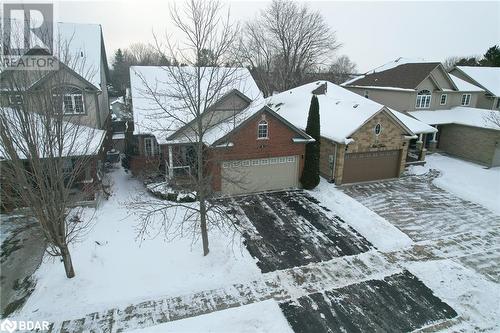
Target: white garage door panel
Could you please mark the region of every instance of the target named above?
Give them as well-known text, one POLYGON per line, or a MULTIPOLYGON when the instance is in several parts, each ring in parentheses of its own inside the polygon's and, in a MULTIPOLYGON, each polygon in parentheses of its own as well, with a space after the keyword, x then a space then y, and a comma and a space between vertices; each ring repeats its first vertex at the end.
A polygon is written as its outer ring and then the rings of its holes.
POLYGON ((222 162, 222 192, 225 194, 238 194, 283 189, 298 186, 298 156, 288 156, 286 157, 278 157, 247 160, 234 160, 222 162))

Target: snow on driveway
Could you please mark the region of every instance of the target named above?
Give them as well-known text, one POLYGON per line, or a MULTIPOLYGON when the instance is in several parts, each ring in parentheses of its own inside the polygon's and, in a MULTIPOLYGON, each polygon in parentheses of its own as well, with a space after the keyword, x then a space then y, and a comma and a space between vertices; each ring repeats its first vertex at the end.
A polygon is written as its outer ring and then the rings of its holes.
POLYGON ((242 333, 293 333, 293 331, 282 313, 276 301, 272 300, 265 301, 211 313, 199 316, 171 322, 130 332, 139 333, 193 333, 191 332, 204 333, 214 332, 221 333, 231 333, 235 332, 242 333))
POLYGON ((75 318, 92 312, 105 310, 157 297, 174 296, 223 287, 235 283, 259 278, 261 274, 253 259, 238 239, 234 246, 232 236, 227 236, 215 230, 209 231, 210 254, 203 258, 201 244, 193 241, 189 233, 183 238, 178 238, 170 242, 164 241, 161 236, 151 240, 140 242, 136 239, 136 230, 137 220, 128 214, 123 204, 133 195, 144 191, 144 186, 129 175, 120 167, 110 174, 113 184, 113 195, 97 209, 94 227, 80 242, 71 246, 72 259, 75 267, 76 278, 66 279, 62 263, 51 258, 46 258, 34 276, 37 281, 36 289, 16 317, 27 319, 57 320, 75 318))
POLYGON ((439 187, 454 194, 463 199, 477 203, 500 215, 500 167, 486 168, 480 165, 455 158, 444 156, 436 153, 431 155, 426 156, 426 162, 425 166, 412 166, 409 171, 413 174, 423 174, 432 169, 440 170, 441 175, 432 182, 439 187))

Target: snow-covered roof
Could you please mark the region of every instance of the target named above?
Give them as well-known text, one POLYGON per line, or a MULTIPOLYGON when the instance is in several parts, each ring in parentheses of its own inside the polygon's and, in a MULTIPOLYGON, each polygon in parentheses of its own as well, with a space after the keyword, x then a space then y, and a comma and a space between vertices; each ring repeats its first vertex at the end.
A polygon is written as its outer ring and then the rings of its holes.
POLYGON ((471 92, 484 91, 483 89, 472 84, 453 75, 454 74, 449 74, 450 77, 454 83, 457 87, 459 91, 471 92))
POLYGON ((412 116, 430 125, 456 124, 491 129, 500 130, 500 127, 490 120, 492 116, 499 115, 498 111, 467 107, 455 107, 451 109, 431 111, 417 111, 409 112, 412 116))
POLYGON ((91 83, 100 90, 101 74, 105 69, 101 66, 102 57, 105 57, 103 47, 101 26, 97 24, 65 23, 59 22, 56 27, 55 36, 60 42, 55 42, 55 46, 63 48, 62 52, 66 53, 65 49, 67 46, 68 59, 63 59, 66 57, 61 55, 60 60, 74 70, 80 75, 91 83))
POLYGON ((489 92, 495 96, 500 96, 500 67, 483 67, 461 66, 456 66, 456 68, 464 73, 484 88, 489 92))
POLYGON ((429 126, 393 110, 386 108, 380 104, 327 81, 317 81, 271 96, 266 99, 268 105, 279 114, 294 125, 301 129, 305 129, 307 124, 308 112, 313 91, 323 84, 328 85, 325 94, 317 94, 320 110, 320 117, 321 135, 336 142, 345 143, 354 132, 380 111, 384 109, 394 114, 407 128, 413 132, 408 134, 416 134, 427 131, 431 132, 436 131, 429 126))
POLYGON ((433 133, 437 132, 437 129, 419 120, 409 116, 405 114, 389 108, 390 111, 408 128, 415 134, 429 133, 433 133))
POLYGON ((400 57, 383 65, 375 68, 363 74, 349 80, 341 84, 341 86, 361 86, 365 88, 383 88, 387 90, 408 90, 413 91, 417 84, 419 84, 428 73, 440 63, 418 58, 406 58, 400 57), (392 70, 402 66, 401 72, 393 72, 392 70), (377 74, 386 72, 388 73, 381 76, 377 74), (373 81, 369 79, 373 77, 373 81))
MULTIPOLYGON (((61 156, 67 157, 72 156, 85 156, 96 155, 101 147, 106 134, 104 130, 95 129, 84 125, 79 125, 69 122, 63 122, 60 130, 65 133, 64 145, 61 156)), ((15 143, 17 153, 20 158, 25 158, 25 152, 29 151, 27 143, 24 140, 24 135, 19 134, 22 130, 21 123, 18 112, 11 108, 1 107, 0 111, 7 121, 8 127, 11 137, 18 137, 15 143)), ((50 148, 54 149, 54 156, 59 156, 58 150, 57 146, 51 147, 47 145, 46 138, 49 134, 53 136, 56 130, 52 129, 50 134, 45 127, 46 122, 42 115, 35 113, 31 113, 27 118, 30 123, 36 125, 36 131, 37 137, 32 139, 39 141, 40 156, 47 156, 48 152, 46 151, 50 148)), ((6 159, 6 154, 2 149, 2 145, 0 145, 0 159, 6 159)), ((56 127, 56 121, 52 124, 56 127)), ((29 126, 34 129, 33 125, 29 126)))
POLYGON ((115 98, 110 104, 112 105, 116 103, 118 103, 125 104, 123 96, 122 96, 115 98))
MULTIPOLYGON (((101 91, 101 75, 107 75, 107 63, 102 36, 101 26, 97 24, 67 23, 59 22, 54 25, 54 31, 53 54, 63 63, 92 84, 101 91)), ((20 21, 14 19, 10 27, 16 30, 25 26, 20 21)), ((18 31, 11 34, 22 36, 18 31)), ((44 46, 37 45, 31 45, 35 48, 44 46)))
MULTIPOLYGON (((130 70, 131 88, 134 119, 134 135, 147 134, 154 135, 159 144, 167 143, 167 139, 184 125, 195 118, 190 109, 185 91, 188 89, 195 93, 195 67, 132 66, 130 70), (175 79, 182 76, 184 80, 182 89, 175 79), (182 70, 182 75, 177 74, 182 70), (181 99, 180 95, 185 95, 181 99)), ((199 69, 205 71, 201 84, 202 96, 206 93, 215 95, 210 100, 214 103, 231 91, 236 90, 248 97, 253 102, 246 111, 250 113, 258 105, 258 101, 263 98, 261 93, 247 68, 219 68, 203 67, 199 69), (213 81, 208 85, 208 78, 211 75, 228 78, 223 81, 229 83, 222 88, 214 87, 213 81)), ((206 133, 206 137, 214 136, 217 131, 213 129, 213 134, 206 133)), ((242 113, 240 117, 244 118, 247 113, 242 113)), ((223 129, 218 134, 224 134, 223 129)))

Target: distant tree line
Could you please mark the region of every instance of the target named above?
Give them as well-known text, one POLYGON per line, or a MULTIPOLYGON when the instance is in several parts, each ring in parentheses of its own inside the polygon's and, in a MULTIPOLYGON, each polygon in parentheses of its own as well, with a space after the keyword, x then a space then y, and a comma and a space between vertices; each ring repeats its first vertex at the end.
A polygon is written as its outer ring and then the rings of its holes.
POLYGON ((487 50, 484 55, 480 56, 476 55, 466 56, 455 56, 449 57, 443 61, 443 65, 447 70, 451 70, 455 66, 473 66, 496 67, 500 67, 500 48, 498 45, 494 45, 487 50))
MULTIPOLYGON (((276 91, 283 91, 305 83, 321 79, 328 80, 339 84, 350 78, 356 71, 356 64, 345 55, 335 57, 337 50, 342 46, 338 41, 335 33, 318 11, 311 10, 307 5, 301 5, 296 2, 281 0, 274 0, 253 19, 242 24, 239 41, 230 51, 234 53, 235 63, 223 64, 226 66, 230 65, 247 67, 251 72, 259 87, 267 96, 276 91)), ((129 67, 135 65, 173 65, 175 60, 167 59, 158 52, 157 47, 137 42, 126 49, 118 49, 114 56, 112 74, 112 84, 118 94, 124 94, 125 88, 130 85, 129 72, 129 67)), ((196 66, 213 66, 218 55, 209 49, 202 49, 197 56, 196 66)))

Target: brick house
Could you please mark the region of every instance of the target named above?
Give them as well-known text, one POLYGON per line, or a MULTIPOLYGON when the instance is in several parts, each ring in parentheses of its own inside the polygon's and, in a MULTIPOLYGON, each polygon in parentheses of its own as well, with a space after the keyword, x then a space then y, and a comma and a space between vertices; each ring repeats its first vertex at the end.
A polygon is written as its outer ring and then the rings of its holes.
MULTIPOLYGON (((328 81, 316 81, 272 96, 266 99, 267 105, 300 129, 306 127, 309 107, 312 95, 316 95, 319 101, 321 138, 320 147, 320 172, 323 177, 338 184, 395 178, 399 177, 404 170, 405 166, 415 161, 408 154, 408 146, 409 140, 417 138, 418 134, 435 132, 435 129, 415 119, 351 92, 328 81)), ((423 159, 426 155, 419 151, 419 158, 423 159)))
POLYGON ((488 166, 498 165, 498 158, 500 147, 496 132, 496 127, 487 120, 489 111, 485 112, 483 108, 494 109, 497 101, 496 94, 498 79, 497 69, 482 69, 478 70, 468 67, 457 67, 448 74, 440 62, 418 61, 400 58, 346 82, 342 86, 358 94, 410 115, 436 128, 438 132, 420 135, 418 140, 410 141, 410 148, 438 150, 488 166), (475 76, 476 80, 471 79, 471 75, 475 76), (478 80, 484 83, 479 85, 478 80))
MULTIPOLYGON (((241 68, 235 70, 233 75, 239 79, 219 93, 220 95, 201 115, 204 124, 205 169, 212 185, 212 190, 224 194, 236 194, 298 187, 303 165, 305 146, 312 138, 266 106, 261 93, 247 69, 241 68)), ((152 173, 164 174, 172 185, 189 186, 189 179, 194 175, 195 161, 193 144, 197 141, 193 136, 192 124, 196 119, 189 118, 184 122, 178 122, 158 108, 158 104, 153 102, 147 88, 148 82, 162 82, 163 86, 156 91, 169 88, 169 72, 162 67, 142 66, 133 66, 131 70, 131 87, 134 122, 134 144, 136 148, 130 162, 133 174, 147 176, 152 173)), ((174 99, 164 100, 163 108, 173 107, 180 116, 182 110, 174 99)), ((193 69, 184 66, 182 70, 189 71, 193 69)))

